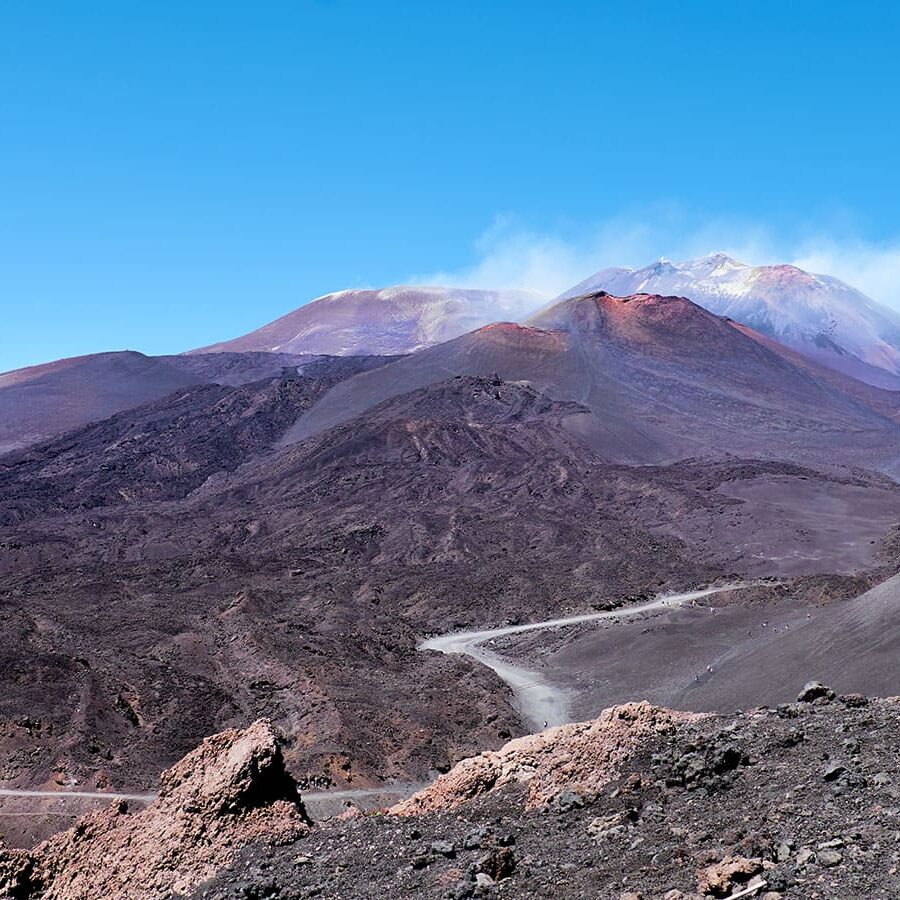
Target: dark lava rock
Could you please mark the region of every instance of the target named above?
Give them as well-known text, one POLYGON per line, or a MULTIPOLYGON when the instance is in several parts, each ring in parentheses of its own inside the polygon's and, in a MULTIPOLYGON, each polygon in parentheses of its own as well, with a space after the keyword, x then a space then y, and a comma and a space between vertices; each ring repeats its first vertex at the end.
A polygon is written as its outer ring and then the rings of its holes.
POLYGON ((454 805, 413 817, 363 814, 344 820, 322 821, 285 846, 265 839, 246 848, 211 880, 190 893, 191 900, 242 900, 239 891, 250 883, 258 890, 277 884, 283 900, 412 897, 428 900, 477 897, 621 898, 628 895, 685 900, 707 893, 726 898, 762 879, 767 885, 749 897, 788 900, 897 896, 896 839, 899 808, 874 773, 893 773, 900 748, 900 701, 873 699, 863 710, 835 702, 805 709, 803 742, 786 748, 778 741, 797 724, 761 710, 735 716, 708 716, 655 733, 622 763, 621 775, 599 792, 575 780, 559 782, 554 797, 567 790, 587 798, 585 804, 560 815, 553 803, 536 805, 528 785, 503 785, 454 805), (700 784, 667 784, 672 768, 686 756, 698 766, 700 784), (859 753, 850 766, 842 743, 851 735, 860 737, 859 753), (455 860, 428 850, 438 840, 457 847, 455 860), (847 767, 832 783, 822 781, 823 770, 832 765, 847 767), (514 855, 496 839, 512 833, 517 837, 514 855), (730 777, 726 790, 697 790, 706 781, 719 787, 730 777), (421 834, 420 844, 408 843, 413 827, 421 834), (597 823, 605 826, 603 841, 597 841, 597 823), (620 786, 633 780, 634 788, 626 792, 620 786), (409 864, 420 853, 419 869, 409 864))
POLYGON ((830 688, 818 681, 811 681, 806 683, 798 695, 797 702, 810 703, 819 700, 833 700, 835 697, 835 692, 830 688))
POLYGON ((720 737, 709 741, 704 740, 695 745, 688 745, 680 752, 674 748, 671 754, 660 757, 660 762, 669 769, 664 779, 671 786, 681 786, 690 789, 702 787, 710 792, 727 787, 736 776, 738 768, 749 764, 749 758, 732 740, 730 736, 720 737))
POLYGON ((781 865, 767 871, 765 877, 768 890, 774 892, 783 892, 789 889, 795 882, 795 873, 792 867, 788 865, 781 865))
POLYGON ((476 886, 474 882, 462 880, 455 884, 445 893, 444 897, 448 900, 464 900, 474 896, 476 886))
POLYGON ((569 791, 564 791, 556 799, 556 808, 561 812, 568 812, 574 809, 582 808, 584 805, 584 799, 580 794, 569 791))
POLYGON ((463 842, 463 846, 465 850, 479 849, 482 847, 489 833, 488 829, 484 826, 479 826, 466 833, 463 842))
POLYGON ((794 747, 802 743, 805 737, 804 732, 799 729, 795 728, 790 730, 778 739, 779 746, 786 748, 794 747))
POLYGON ((455 847, 453 843, 445 840, 435 840, 430 845, 430 849, 432 853, 449 858, 455 857, 455 847))
POLYGON ((839 695, 838 700, 846 706, 853 708, 859 708, 867 705, 869 702, 868 698, 862 694, 858 693, 848 693, 839 695))

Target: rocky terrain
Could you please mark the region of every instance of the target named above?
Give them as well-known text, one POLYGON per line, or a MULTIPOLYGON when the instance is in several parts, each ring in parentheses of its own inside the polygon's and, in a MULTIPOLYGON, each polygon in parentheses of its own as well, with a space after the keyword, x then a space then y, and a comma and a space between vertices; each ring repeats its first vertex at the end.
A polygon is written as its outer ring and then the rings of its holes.
MULTIPOLYGON (((506 682, 470 658, 419 649, 425 635, 606 610, 665 592, 749 580, 753 587, 716 596, 722 613, 693 608, 502 643, 496 648, 546 674, 586 720, 614 702, 649 699, 659 706, 726 713, 770 700, 752 676, 756 651, 781 686, 810 677, 834 677, 840 690, 892 693, 891 605, 864 593, 896 573, 900 486, 877 469, 897 456, 897 397, 840 375, 679 298, 596 294, 553 307, 534 326, 496 325, 402 358, 215 352, 165 362, 185 383, 172 392, 0 457, 0 681, 0 788, 155 793, 161 772, 197 747, 225 730, 235 737, 263 716, 282 734, 279 760, 302 788, 405 790, 530 731, 506 682), (786 622, 790 614, 794 666, 778 668, 780 630, 761 632, 756 615, 786 622), (804 672, 801 661, 838 646, 853 666, 804 672), (721 691, 723 667, 705 671, 709 658, 732 660, 742 692, 721 691), (823 615, 801 628, 813 604, 823 615), (868 667, 861 647, 874 647, 868 667)), ((368 815, 302 837, 327 864, 298 863, 327 896, 381 896, 401 868, 400 894, 475 891, 469 858, 416 847, 416 866, 408 865, 407 812, 424 822, 436 817, 458 848, 464 809, 511 822, 526 847, 528 822, 554 804, 549 787, 535 802, 523 798, 531 765, 514 762, 524 745, 467 768, 393 813, 381 832, 368 815), (334 849, 360 838, 378 852, 378 889, 342 879, 334 849)), ((39 851, 5 856, 13 876, 50 896, 79 896, 82 833, 94 835, 105 857, 141 842, 132 827, 174 836, 158 853, 176 858, 175 844, 220 848, 222 868, 257 831, 219 833, 210 821, 162 827, 178 799, 164 781, 157 804, 140 813, 108 811, 73 833, 62 832, 85 807, 45 798, 0 798, 0 834, 22 851, 58 831, 39 851)), ((567 754, 596 762, 590 789, 602 792, 666 734, 705 728, 713 719, 653 711, 633 718, 655 724, 633 745, 620 733, 615 754, 590 755, 617 718, 537 739, 554 772, 547 784, 578 793, 555 760, 554 741, 573 742, 567 754)), ((155 883, 160 891, 266 892, 240 879, 276 850, 260 845, 207 889, 213 863, 199 851, 187 880, 155 883)), ((502 878, 512 853, 521 878, 524 858, 555 859, 486 841, 491 876, 512 896, 551 893, 561 877, 593 897, 581 874, 520 883, 502 878)), ((112 868, 108 892, 127 891, 125 865, 112 868)), ((589 801, 566 810, 586 834, 589 801)), ((697 889, 693 870, 672 884, 685 892, 697 889)), ((157 866, 154 837, 140 866, 157 866)), ((752 721, 781 728, 778 715, 752 721)), ((582 845, 562 830, 552 839, 582 845)), ((857 715, 834 703, 830 715, 857 715)))
POLYGON ((296 784, 285 771, 278 740, 267 722, 261 720, 242 731, 227 731, 210 737, 160 778, 159 796, 149 808, 130 815, 125 800, 81 820, 71 831, 58 834, 30 851, 0 851, 0 889, 5 897, 90 898, 97 897, 170 897, 182 893, 209 878, 233 859, 241 843, 262 839, 273 844, 306 834, 311 824, 301 802, 296 784))
POLYGON ((595 720, 563 726, 512 741, 501 749, 469 758, 417 794, 387 810, 365 813, 351 808, 340 818, 310 823, 295 784, 283 769, 275 737, 265 721, 210 738, 162 777, 160 798, 144 812, 130 813, 121 802, 30 850, 0 851, 0 889, 6 896, 82 900, 99 895, 147 900, 177 896, 224 900, 234 898, 516 897, 596 897, 605 900, 693 900, 747 896, 771 899, 893 897, 900 888, 900 851, 897 846, 900 701, 841 694, 818 682, 809 682, 792 702, 731 715, 684 713, 637 702, 610 708, 595 720))
MULTIPOLYGON (((348 785, 424 778, 479 748, 496 746, 523 729, 506 688, 493 674, 464 660, 416 652, 423 633, 594 608, 640 593, 694 585, 735 573, 759 573, 759 545, 745 549, 735 543, 728 523, 757 521, 772 500, 764 494, 735 495, 737 487, 777 478, 779 495, 814 479, 825 493, 850 491, 867 506, 873 536, 900 515, 900 494, 891 481, 861 472, 824 474, 774 461, 691 463, 656 468, 612 465, 585 450, 578 425, 590 412, 494 377, 453 379, 389 401, 349 424, 278 450, 279 434, 328 384, 295 376, 232 388, 197 386, 177 403, 130 412, 2 461, 1 616, 10 640, 1 649, 3 781, 9 786, 72 784, 139 789, 210 733, 268 715, 287 733, 286 758, 299 778, 348 785)), ((767 555, 774 558, 792 526, 826 549, 832 539, 803 511, 784 510, 767 555)), ((769 561, 766 574, 797 574, 795 559, 769 561)), ((850 567, 871 565, 874 538, 862 544, 850 567)))
POLYGON ((27 446, 85 424, 160 398, 199 382, 198 377, 166 362, 130 350, 68 359, 0 374, 0 453, 27 446))
POLYGON ((289 848, 248 847, 232 868, 195 892, 194 897, 227 898, 250 894, 272 897, 594 897, 612 900, 677 900, 744 895, 769 899, 894 897, 900 887, 900 852, 897 847, 897 758, 900 705, 896 700, 869 700, 858 694, 840 696, 814 683, 801 690, 802 701, 730 715, 691 716, 635 702, 607 710, 595 721, 552 729, 467 761, 384 816, 358 815, 344 822, 325 823, 289 848))
POLYGON ((236 386, 214 383, 194 385, 161 400, 127 411, 59 438, 5 455, 0 463, 3 498, 0 521, 11 524, 42 514, 128 504, 137 500, 181 499, 203 484, 212 474, 232 471, 241 464, 271 449, 287 428, 308 410, 327 389, 343 378, 383 363, 382 358, 354 358, 348 359, 314 358, 305 364, 302 376, 294 366, 278 370, 274 377, 236 386))
POLYGON ((701 258, 676 262, 663 259, 641 269, 612 268, 599 271, 563 294, 563 299, 598 290, 624 295, 641 292, 685 296, 718 315, 727 316, 771 337, 830 368, 866 382, 895 390, 900 389, 900 315, 834 277, 807 272, 791 264, 751 266, 720 253, 701 258))
POLYGON ((262 380, 297 374, 309 379, 322 379, 333 383, 341 379, 393 361, 395 357, 374 355, 333 356, 318 354, 302 354, 256 351, 233 352, 229 351, 220 351, 155 357, 205 383, 229 386, 240 386, 262 380))
POLYGON ((0 454, 46 442, 69 431, 155 401, 180 403, 183 391, 198 385, 238 386, 281 376, 286 372, 333 383, 340 378, 383 364, 388 358, 359 356, 343 358, 285 353, 247 352, 243 353, 219 352, 196 355, 149 357, 133 351, 123 351, 66 359, 0 374, 0 454))

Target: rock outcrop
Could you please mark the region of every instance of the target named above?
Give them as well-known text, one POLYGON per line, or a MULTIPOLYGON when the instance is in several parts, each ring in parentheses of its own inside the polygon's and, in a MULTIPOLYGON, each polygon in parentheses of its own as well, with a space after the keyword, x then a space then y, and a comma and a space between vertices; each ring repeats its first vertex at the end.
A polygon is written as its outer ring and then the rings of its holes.
POLYGON ((602 898, 606 900, 712 900, 742 896, 754 900, 795 900, 900 896, 897 843, 897 754, 900 747, 900 701, 859 697, 851 705, 837 700, 758 708, 730 715, 691 716, 639 703, 608 709, 597 721, 561 727, 510 743, 503 750, 465 762, 397 811, 425 815, 366 815, 325 823, 292 845, 273 847, 264 842, 245 848, 238 860, 196 891, 196 900, 241 900, 248 897, 382 898, 405 897, 464 900, 481 897, 602 898), (841 759, 841 774, 827 781, 822 772, 841 759))
POLYGON ((98 897, 155 900, 187 892, 230 863, 242 845, 264 838, 269 841, 290 840, 306 832, 310 824, 295 784, 284 766, 278 738, 268 720, 259 720, 244 730, 229 730, 210 737, 162 776, 159 798, 145 810, 131 814, 124 800, 84 818, 72 829, 55 836, 30 851, 0 850, 0 896, 16 898, 39 897, 48 900, 91 900, 98 897))
POLYGON ((672 732, 677 724, 700 717, 693 714, 655 707, 646 702, 635 702, 608 708, 596 720, 560 726, 510 741, 498 751, 489 751, 463 761, 422 791, 392 807, 391 812, 400 815, 412 815, 451 808, 484 793, 514 782, 528 784, 526 807, 535 808, 561 798, 563 803, 577 802, 568 797, 592 796, 619 774, 620 767, 646 737, 672 732))
POLYGON ((28 852, 0 851, 0 897, 69 900, 92 898, 239 900, 383 898, 595 897, 613 900, 713 900, 738 896, 767 900, 899 896, 896 762, 900 741, 900 700, 857 697, 854 702, 804 702, 726 715, 694 715, 635 702, 607 710, 595 721, 559 727, 509 743, 503 750, 471 759, 392 812, 359 810, 310 828, 292 781, 285 775, 274 736, 266 722, 214 737, 164 775, 159 800, 145 812, 129 816, 117 807, 82 821, 81 826, 28 852))

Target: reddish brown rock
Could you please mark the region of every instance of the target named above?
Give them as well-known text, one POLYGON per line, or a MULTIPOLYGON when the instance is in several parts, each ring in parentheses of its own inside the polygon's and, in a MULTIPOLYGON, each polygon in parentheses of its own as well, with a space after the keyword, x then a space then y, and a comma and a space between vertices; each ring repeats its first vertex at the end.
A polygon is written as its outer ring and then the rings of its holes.
POLYGON ((276 734, 267 720, 260 720, 243 730, 229 730, 208 738, 199 747, 162 775, 159 798, 145 810, 131 815, 122 801, 79 821, 74 828, 53 837, 30 851, 0 851, 0 896, 40 896, 49 900, 91 900, 98 897, 127 897, 131 900, 156 900, 191 890, 231 862, 241 846, 258 839, 286 840, 305 832, 310 824, 293 779, 286 772, 276 734))
POLYGON ((751 878, 761 872, 763 868, 762 860, 736 856, 730 856, 719 862, 702 869, 698 874, 698 889, 703 894, 711 894, 716 897, 726 897, 730 895, 734 886, 747 884, 751 878))
POLYGON ((394 806, 391 811, 399 815, 413 815, 456 806, 478 795, 514 782, 528 784, 528 808, 534 808, 547 803, 563 791, 588 795, 595 794, 606 784, 621 774, 621 768, 642 740, 651 735, 672 731, 677 723, 700 717, 696 715, 655 707, 646 702, 636 702, 608 708, 595 720, 561 726, 511 741, 497 751, 489 751, 463 761, 424 790, 394 806))

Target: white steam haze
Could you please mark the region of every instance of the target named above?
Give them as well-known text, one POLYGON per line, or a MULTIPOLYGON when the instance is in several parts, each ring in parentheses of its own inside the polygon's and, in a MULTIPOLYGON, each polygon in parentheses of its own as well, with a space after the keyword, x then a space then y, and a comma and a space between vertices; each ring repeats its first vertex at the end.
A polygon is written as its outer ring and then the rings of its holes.
POLYGON ((751 265, 789 263, 812 273, 834 276, 900 313, 900 238, 875 244, 858 238, 840 238, 808 228, 798 228, 793 236, 775 235, 772 229, 755 223, 715 220, 700 224, 686 224, 676 216, 658 212, 646 215, 611 218, 574 236, 534 231, 520 225, 513 217, 501 216, 474 244, 473 263, 456 271, 439 271, 412 277, 411 283, 448 285, 455 287, 533 291, 550 300, 602 268, 617 266, 640 268, 662 257, 674 260, 690 259, 720 252, 751 265))

